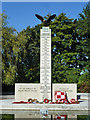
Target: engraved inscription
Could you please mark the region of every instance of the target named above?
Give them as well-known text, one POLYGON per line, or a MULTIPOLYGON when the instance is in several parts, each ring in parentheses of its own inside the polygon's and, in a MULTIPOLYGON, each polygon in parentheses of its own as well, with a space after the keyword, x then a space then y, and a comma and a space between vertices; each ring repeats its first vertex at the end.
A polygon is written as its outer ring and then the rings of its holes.
POLYGON ((69 92, 73 92, 73 90, 68 88, 58 88, 61 89, 63 91, 69 92))
POLYGON ((35 88, 28 88, 20 87, 22 88, 18 88, 18 92, 37 92, 37 89, 35 88))
POLYGON ((51 99, 51 29, 50 31, 49 27, 43 27, 45 28, 41 29, 40 44, 40 77, 41 89, 40 87, 42 99, 49 98, 47 99, 51 99))

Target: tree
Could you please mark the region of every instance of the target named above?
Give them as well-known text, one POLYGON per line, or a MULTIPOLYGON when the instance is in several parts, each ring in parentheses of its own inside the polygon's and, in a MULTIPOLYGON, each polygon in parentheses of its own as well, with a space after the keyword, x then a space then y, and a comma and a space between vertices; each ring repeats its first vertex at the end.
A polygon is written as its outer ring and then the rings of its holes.
POLYGON ((89 55, 90 51, 90 33, 89 35, 90 31, 90 26, 89 28, 90 22, 90 1, 86 6, 86 8, 84 8, 82 14, 80 12, 80 15, 79 13, 80 17, 78 21, 77 31, 78 33, 78 43, 77 50, 79 53, 79 65, 82 71, 83 71, 79 79, 79 82, 78 87, 81 89, 79 89, 82 93, 82 91, 85 92, 90 92, 90 80, 89 82, 90 78, 90 74, 89 76, 90 68, 90 53, 89 55))
POLYGON ((3 83, 8 84, 6 85, 13 84, 14 84, 15 78, 15 72, 16 68, 14 59, 15 57, 13 53, 13 48, 15 43, 14 42, 16 38, 16 33, 15 35, 16 30, 14 28, 10 27, 8 27, 6 23, 8 22, 6 22, 7 16, 3 14, 2 17, 3 21, 2 19, 3 23, 2 30, 2 47, 3 45, 2 52, 2 77, 3 83))
POLYGON ((62 13, 58 16, 57 16, 54 22, 52 22, 51 26, 50 26, 52 30, 52 80, 55 84, 56 82, 61 83, 63 83, 61 82, 66 83, 66 82, 69 83, 76 83, 78 82, 78 78, 80 74, 80 69, 78 68, 78 64, 77 60, 78 52, 76 50, 77 40, 76 25, 76 23, 77 25, 76 20, 70 19, 66 17, 66 14, 62 13), (72 80, 72 78, 73 74, 75 77, 74 76, 72 80))
POLYGON ((40 67, 39 66, 39 60, 40 54, 39 56, 40 50, 40 48, 39 41, 40 43, 39 34, 38 30, 39 30, 38 26, 37 26, 34 28, 27 27, 26 31, 25 29, 19 33, 14 29, 10 27, 6 24, 7 16, 6 17, 3 13, 3 21, 2 36, 3 49, 2 50, 2 62, 3 62, 2 66, 3 80, 3 84, 9 85, 13 85, 16 82, 39 82, 40 67))
POLYGON ((37 27, 33 28, 27 27, 26 30, 24 30, 18 34, 17 38, 18 40, 17 45, 18 45, 20 50, 18 54, 17 71, 16 82, 28 82, 30 83, 39 82, 39 72, 40 74, 39 70, 40 72, 39 67, 40 69, 39 64, 39 58, 40 48, 39 41, 40 43, 38 31, 34 30, 38 28, 37 27))

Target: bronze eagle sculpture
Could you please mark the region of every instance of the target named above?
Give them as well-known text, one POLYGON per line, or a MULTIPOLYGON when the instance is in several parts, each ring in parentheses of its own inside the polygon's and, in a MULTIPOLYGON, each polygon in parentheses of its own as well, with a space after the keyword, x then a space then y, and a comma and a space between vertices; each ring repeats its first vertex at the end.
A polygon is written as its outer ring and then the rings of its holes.
POLYGON ((44 26, 48 26, 49 25, 51 20, 55 18, 56 15, 54 14, 52 15, 46 20, 41 16, 37 14, 35 14, 36 17, 41 20, 44 25, 44 26))

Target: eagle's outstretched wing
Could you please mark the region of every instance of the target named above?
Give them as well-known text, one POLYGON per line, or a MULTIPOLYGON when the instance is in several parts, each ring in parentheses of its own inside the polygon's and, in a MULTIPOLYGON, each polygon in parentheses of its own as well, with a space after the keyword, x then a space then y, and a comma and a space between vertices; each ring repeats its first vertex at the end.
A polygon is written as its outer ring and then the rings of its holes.
POLYGON ((37 14, 34 15, 43 22, 44 18, 41 16, 37 14))
POLYGON ((75 19, 74 22, 75 25, 77 23, 77 19, 75 19))
POLYGON ((47 22, 49 22, 53 19, 54 19, 56 15, 55 14, 51 16, 47 19, 47 22))

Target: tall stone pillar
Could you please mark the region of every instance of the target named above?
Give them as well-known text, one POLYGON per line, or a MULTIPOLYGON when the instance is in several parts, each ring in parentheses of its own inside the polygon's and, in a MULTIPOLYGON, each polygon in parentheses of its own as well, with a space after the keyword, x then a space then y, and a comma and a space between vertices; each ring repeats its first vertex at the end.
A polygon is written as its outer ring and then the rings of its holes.
POLYGON ((40 31, 40 81, 41 89, 40 87, 41 95, 41 101, 42 101, 46 98, 51 100, 51 29, 48 28, 50 27, 42 27, 42 29, 40 31))

